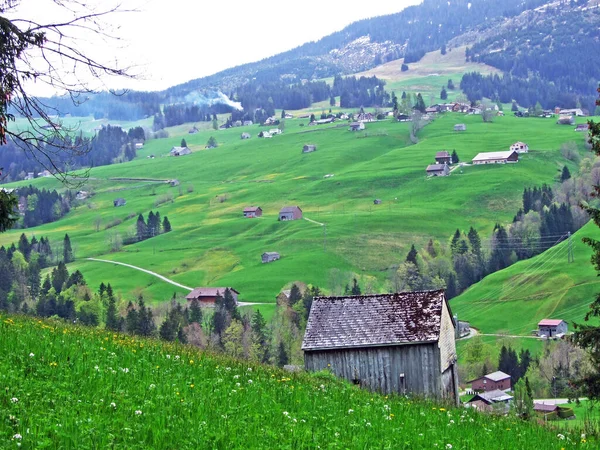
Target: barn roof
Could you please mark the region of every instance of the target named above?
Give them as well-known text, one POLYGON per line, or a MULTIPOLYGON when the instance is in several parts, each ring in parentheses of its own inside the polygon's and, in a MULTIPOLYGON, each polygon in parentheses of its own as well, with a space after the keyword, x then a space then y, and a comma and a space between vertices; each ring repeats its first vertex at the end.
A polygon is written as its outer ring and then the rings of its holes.
POLYGON ((542 319, 538 324, 538 326, 557 326, 559 325, 564 321, 560 319, 553 320, 555 319, 542 319))
MULTIPOLYGON (((198 287, 191 291, 186 297, 186 299, 191 300, 197 298, 209 296, 207 297, 214 297, 218 295, 224 296, 227 287, 198 287)), ((229 286, 229 290, 239 295, 239 292, 229 286)))
POLYGON ((435 158, 439 158, 450 157, 450 155, 448 151, 440 151, 436 153, 435 158))
POLYGON ((260 206, 252 206, 248 207, 245 207, 243 211, 244 212, 255 212, 259 210, 261 210, 260 206))
POLYGON ((508 401, 513 399, 514 397, 507 394, 503 391, 499 390, 492 390, 494 391, 485 392, 476 394, 468 403, 478 400, 482 400, 489 404, 499 402, 503 402, 508 401))
POLYGON ((507 151, 491 152, 483 152, 478 154, 472 161, 484 161, 488 160, 507 159, 514 153, 517 153, 512 150, 507 151))
POLYGON ((553 412, 559 409, 559 406, 555 404, 550 404, 538 403, 534 402, 534 408, 533 406, 534 411, 543 412, 553 412))
POLYGON ((313 301, 302 346, 302 350, 320 350, 327 349, 410 344, 414 343, 435 342, 439 339, 441 319, 445 298, 443 290, 431 291, 339 297, 317 297, 313 301))
POLYGON ((511 378, 511 376, 501 371, 497 371, 492 373, 491 373, 484 376, 484 378, 497 382, 506 379, 511 378))
POLYGON ((297 206, 285 206, 287 207, 283 207, 280 211, 280 213, 292 213, 296 211, 296 209, 300 210, 301 209, 297 206))
POLYGON ((427 172, 436 171, 443 171, 445 167, 447 167, 446 165, 442 164, 430 164, 432 165, 428 165, 426 170, 427 172))

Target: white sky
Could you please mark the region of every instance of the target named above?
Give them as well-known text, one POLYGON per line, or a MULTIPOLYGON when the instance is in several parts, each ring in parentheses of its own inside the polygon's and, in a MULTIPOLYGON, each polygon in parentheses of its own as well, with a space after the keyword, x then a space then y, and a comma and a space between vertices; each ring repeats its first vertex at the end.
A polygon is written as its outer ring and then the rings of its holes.
MULTIPOLYGON (((361 19, 399 12, 407 6, 418 4, 421 0, 382 0, 370 2, 345 1, 303 0, 292 2, 268 2, 237 0, 220 1, 216 0, 122 0, 124 8, 138 8, 138 12, 113 14, 105 20, 116 28, 110 33, 123 39, 120 43, 98 42, 93 35, 85 35, 90 41, 89 48, 101 58, 117 59, 121 64, 136 66, 143 79, 132 82, 111 80, 110 87, 127 87, 139 90, 160 90, 193 79, 209 75, 234 66, 263 59, 325 36, 361 19)), ((23 0, 15 15, 46 21, 57 13, 52 0, 23 0)), ((109 5, 114 0, 88 0, 87 4, 109 5)))

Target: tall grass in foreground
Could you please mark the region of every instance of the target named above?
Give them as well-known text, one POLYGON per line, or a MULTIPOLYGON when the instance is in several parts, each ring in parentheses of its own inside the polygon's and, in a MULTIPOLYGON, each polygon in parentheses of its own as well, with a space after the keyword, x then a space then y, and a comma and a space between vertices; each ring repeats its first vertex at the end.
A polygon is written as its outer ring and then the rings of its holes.
POLYGON ((597 442, 587 442, 576 432, 555 432, 511 418, 495 418, 474 412, 401 397, 382 397, 332 379, 328 374, 286 374, 273 368, 250 364, 204 353, 193 348, 23 317, 0 315, 0 448, 59 448, 63 449, 110 448, 145 449, 228 448, 297 448, 526 449, 596 448, 597 442))

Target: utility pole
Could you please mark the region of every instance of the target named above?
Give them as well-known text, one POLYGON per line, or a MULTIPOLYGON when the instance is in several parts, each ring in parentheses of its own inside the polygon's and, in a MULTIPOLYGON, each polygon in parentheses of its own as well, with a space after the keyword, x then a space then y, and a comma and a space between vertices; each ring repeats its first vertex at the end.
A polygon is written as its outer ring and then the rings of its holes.
POLYGON ((571 232, 568 232, 568 263, 572 263, 574 262, 574 258, 572 241, 572 237, 571 232))

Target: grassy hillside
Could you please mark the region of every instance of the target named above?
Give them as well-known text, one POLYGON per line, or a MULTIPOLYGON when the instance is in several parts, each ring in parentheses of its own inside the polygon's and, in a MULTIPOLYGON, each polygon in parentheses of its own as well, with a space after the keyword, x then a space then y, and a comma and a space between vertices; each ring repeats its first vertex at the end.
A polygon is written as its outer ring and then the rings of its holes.
MULTIPOLYGON (((68 232, 78 260, 72 267, 81 269, 91 286, 108 281, 123 295, 143 291, 148 299, 159 301, 184 291, 136 270, 83 260, 87 257, 112 259, 155 271, 187 286, 212 285, 231 285, 240 291, 242 301, 272 302, 284 284, 297 279, 329 288, 331 269, 338 269, 371 284, 375 290, 386 290, 387 269, 403 260, 413 241, 420 249, 431 237, 445 240, 458 228, 476 227, 483 237, 489 236, 495 222, 510 222, 519 205, 523 187, 554 182, 566 161, 559 152, 561 143, 572 139, 583 145, 583 136, 550 120, 497 117, 493 123, 483 123, 480 117, 446 113, 421 131, 418 145, 409 144, 409 125, 387 121, 369 124, 365 133, 351 133, 346 126, 328 128, 299 126, 307 121, 296 119, 286 121, 285 133, 272 139, 258 139, 259 126, 184 135, 194 154, 177 158, 166 156, 173 145, 179 145, 182 136, 150 141, 132 162, 93 169, 83 189, 92 190, 96 195, 61 220, 26 232, 46 236, 59 243, 68 232), (517 164, 491 167, 462 167, 446 178, 427 179, 425 169, 439 149, 456 149, 462 161, 468 161, 479 152, 507 149, 516 139, 526 141, 532 150, 517 164), (137 214, 152 210, 168 216, 175 231, 111 253, 108 241, 115 232, 123 237, 133 232, 137 214), (277 212, 284 205, 300 205, 306 217, 327 226, 307 221, 277 222, 277 212), (248 205, 261 205, 265 215, 259 219, 242 219, 241 210, 248 205), (179 179, 182 185, 173 188, 164 183, 148 183, 138 180, 110 180, 116 177, 128 178, 179 179), (264 266, 259 260, 263 251, 279 251, 282 260, 264 266), (220 141, 218 149, 204 150, 205 143, 212 134, 220 141), (300 152, 305 143, 318 144, 318 150, 308 155, 300 152), (126 207, 113 208, 112 200, 120 196, 127 199, 126 207), (467 123, 467 132, 454 133, 454 123, 467 123), (247 142, 238 138, 243 130, 253 135, 247 142), (123 223, 107 230, 105 226, 118 218, 123 223), (374 197, 384 200, 381 205, 373 205, 374 197), (95 220, 101 221, 100 231, 95 232, 95 220), (173 202, 154 205, 171 197, 173 202)), ((15 242, 22 231, 16 230, 0 235, 0 245, 15 242)), ((62 187, 53 179, 38 179, 33 182, 41 187, 62 187)))
POLYGON ((288 374, 274 369, 201 353, 195 349, 25 318, 0 315, 0 378, 4 388, 0 392, 0 447, 29 449, 50 448, 113 448, 117 449, 210 448, 295 449, 302 448, 521 449, 595 448, 597 441, 581 442, 579 431, 563 432, 563 440, 556 432, 514 419, 493 417, 462 409, 453 409, 412 399, 380 396, 334 380, 327 374, 288 374))
POLYGON ((590 223, 573 235, 572 240, 575 260, 572 264, 567 261, 568 241, 563 242, 535 258, 520 262, 502 271, 490 275, 450 302, 453 312, 457 313, 461 319, 469 321, 483 333, 505 333, 515 335, 527 335, 536 329, 538 322, 544 318, 559 318, 569 322, 576 321, 581 322, 594 297, 600 290, 600 282, 590 261, 591 249, 580 241, 583 236, 600 239, 600 232, 594 223, 590 223))

